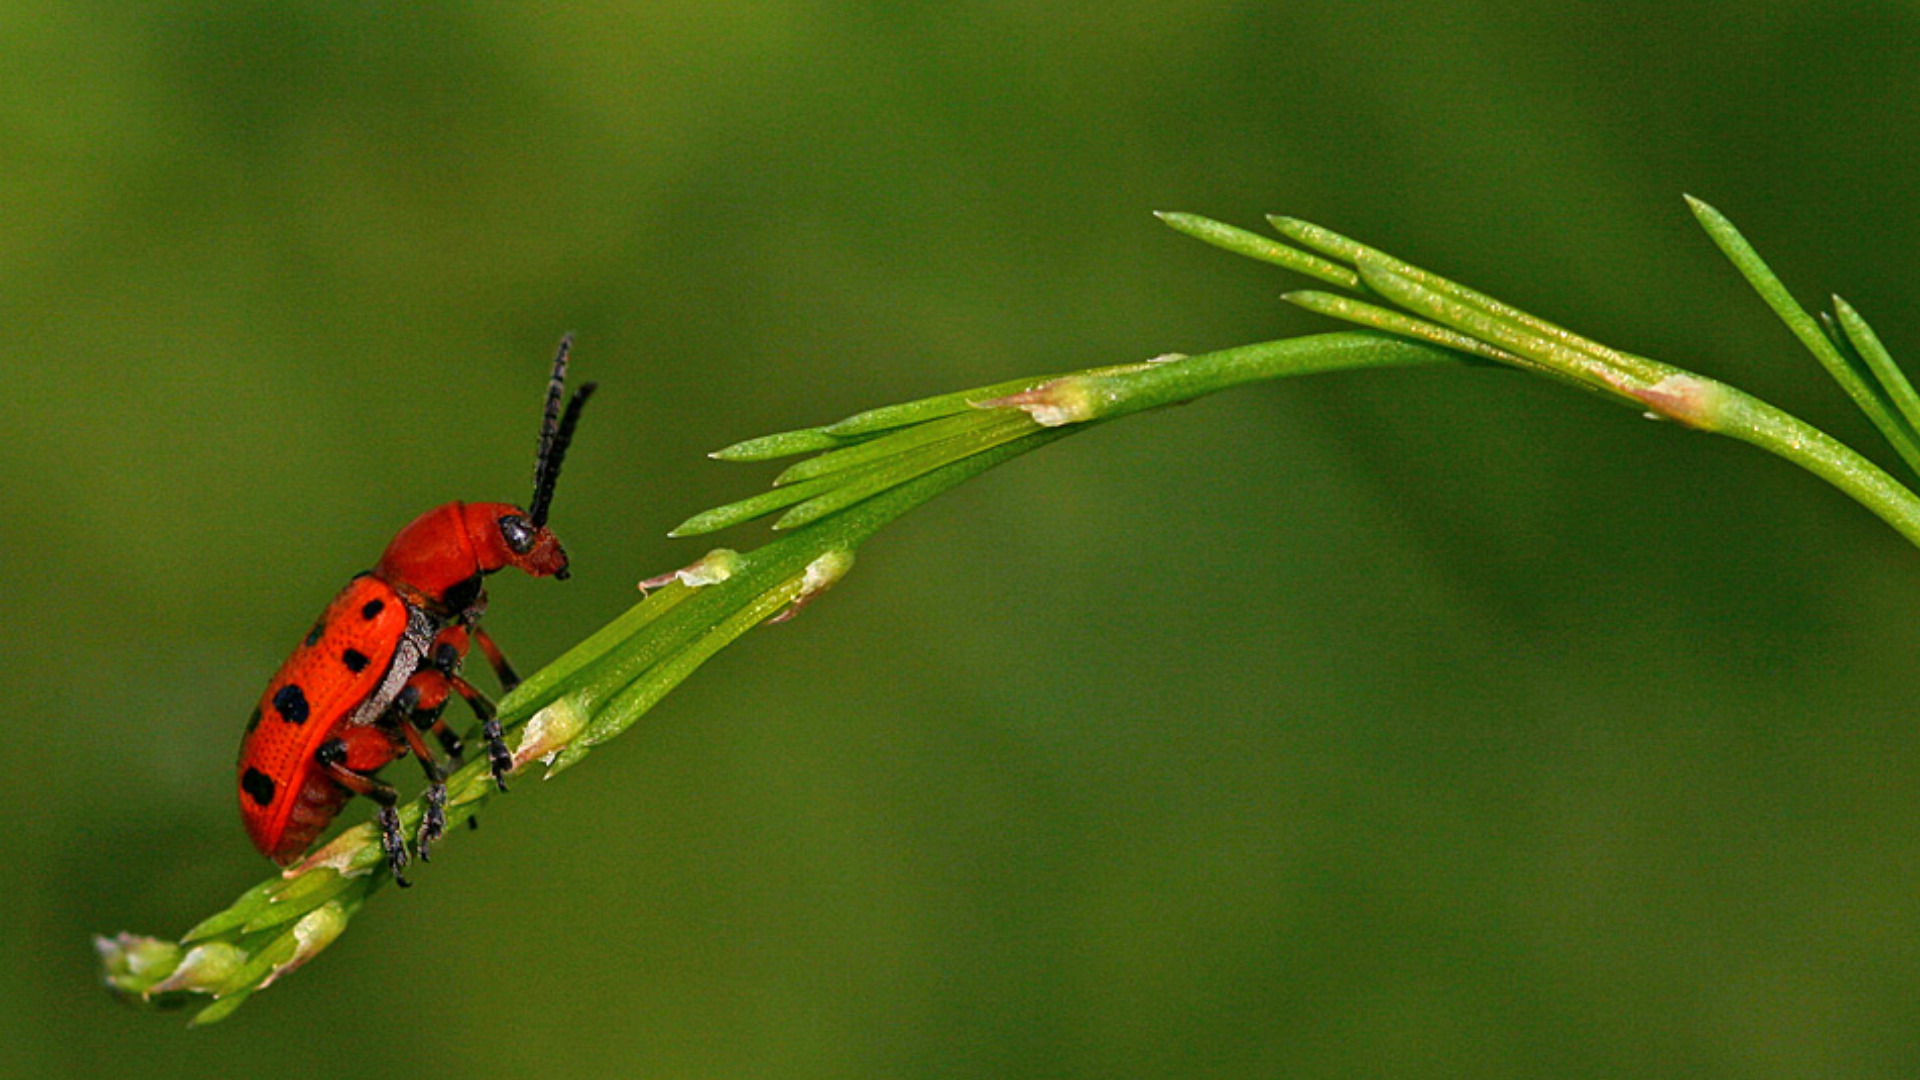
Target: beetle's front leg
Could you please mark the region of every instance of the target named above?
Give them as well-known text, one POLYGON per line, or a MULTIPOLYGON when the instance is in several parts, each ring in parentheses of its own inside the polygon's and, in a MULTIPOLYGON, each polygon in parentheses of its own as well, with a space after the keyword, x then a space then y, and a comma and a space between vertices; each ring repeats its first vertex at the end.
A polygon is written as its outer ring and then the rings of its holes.
MULTIPOLYGON (((490 769, 498 790, 504 792, 508 789, 506 778, 513 768, 512 756, 505 743, 503 728, 499 722, 494 704, 480 691, 459 674, 460 652, 448 644, 441 644, 430 659, 451 688, 464 699, 482 724, 482 733, 486 740, 490 769)), ((485 651, 490 639, 478 634, 475 628, 485 651)), ((512 673, 509 667, 503 677, 510 677, 512 673)))
POLYGON ((471 635, 480 647, 496 674, 503 694, 509 693, 518 686, 521 680, 498 646, 487 632, 476 621, 470 625, 471 635))

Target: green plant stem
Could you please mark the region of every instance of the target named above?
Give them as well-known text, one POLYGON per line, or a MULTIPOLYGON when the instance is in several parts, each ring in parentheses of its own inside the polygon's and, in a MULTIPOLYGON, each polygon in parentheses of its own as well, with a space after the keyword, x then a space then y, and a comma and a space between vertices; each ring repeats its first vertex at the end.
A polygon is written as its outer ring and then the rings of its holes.
MULTIPOLYGON (((1648 408, 1653 415, 1747 442, 1803 467, 1855 499, 1915 544, 1920 546, 1920 497, 1861 454, 1802 420, 1729 385, 1665 363, 1613 349, 1477 291, 1314 224, 1273 215, 1268 220, 1286 237, 1323 256, 1353 263, 1362 286, 1424 318, 1413 320, 1369 303, 1318 292, 1288 294, 1290 298, 1323 313, 1393 333, 1458 346, 1448 334, 1463 335, 1497 350, 1475 352, 1599 391, 1608 400, 1648 408)), ((1905 421, 1893 404, 1912 391, 1862 318, 1836 299, 1843 339, 1873 358, 1860 362, 1862 371, 1885 372, 1871 386, 1857 374, 1728 220, 1691 196, 1688 203, 1716 243, 1906 456, 1905 421)), ((1161 215, 1178 230, 1247 256, 1331 280, 1328 274, 1299 264, 1305 253, 1275 252, 1271 242, 1191 214, 1161 215)))
POLYGON ((1909 541, 1920 547, 1920 496, 1847 445, 1793 415, 1726 384, 1701 378, 1697 380, 1721 396, 1720 416, 1712 431, 1753 445, 1800 466, 1834 486, 1884 520, 1909 541))
POLYGON ((1092 419, 1107 420, 1153 408, 1190 401, 1231 387, 1270 379, 1336 371, 1468 362, 1469 358, 1453 351, 1384 334, 1363 331, 1324 334, 1259 343, 1166 361, 1134 365, 1063 377, 1048 385, 1070 384, 1074 391, 1085 394, 1092 419))
MULTIPOLYGON (((1612 401, 1760 447, 1825 479, 1920 546, 1920 497, 1848 447, 1796 417, 1721 382, 1606 347, 1327 231, 1290 219, 1276 219, 1285 234, 1320 253, 1312 256, 1193 215, 1166 215, 1174 227, 1223 247, 1401 304, 1422 319, 1322 293, 1294 294, 1318 310, 1375 328, 1261 343, 1198 355, 1022 380, 871 410, 834 424, 740 442, 716 456, 759 461, 807 451, 829 456, 788 471, 775 508, 806 500, 776 539, 747 554, 716 551, 534 675, 501 701, 500 718, 512 738, 516 775, 543 760, 550 778, 628 728, 718 651, 772 617, 793 612, 847 572, 857 548, 886 524, 969 478, 1075 431, 1251 382, 1330 371, 1495 361, 1595 389, 1612 401), (1353 261, 1351 272, 1320 256, 1353 261)), ((348 829, 287 873, 259 883, 176 942, 125 934, 97 941, 109 986, 143 1000, 213 995, 195 1022, 220 1020, 259 990, 309 961, 338 936, 368 897, 390 879, 376 831, 364 823, 348 829)), ((473 761, 448 780, 448 823, 471 816, 495 790, 485 761, 473 761)), ((1892 362, 1855 311, 1838 302, 1842 334, 1885 387, 1892 362)), ((764 511, 765 496, 697 515, 682 530, 722 528, 764 511)), ((402 830, 411 836, 424 810, 419 799, 401 809, 402 830)), ((1910 386, 1887 403, 1910 406, 1910 386)))

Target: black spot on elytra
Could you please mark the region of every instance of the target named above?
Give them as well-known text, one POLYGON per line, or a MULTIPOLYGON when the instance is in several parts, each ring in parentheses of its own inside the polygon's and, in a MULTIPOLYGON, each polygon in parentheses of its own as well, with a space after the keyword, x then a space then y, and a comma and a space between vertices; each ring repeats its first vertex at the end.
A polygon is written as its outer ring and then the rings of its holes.
POLYGON ((348 648, 342 654, 342 661, 350 671, 357 674, 363 671, 369 665, 370 657, 354 649, 348 648))
POLYGON ((322 635, 324 628, 324 622, 316 622, 307 635, 305 639, 305 645, 308 647, 315 645, 322 635))
POLYGON ((384 602, 378 598, 368 602, 362 607, 361 612, 363 619, 370 621, 377 617, 384 608, 384 602))
POLYGON ((273 697, 272 704, 282 720, 295 725, 304 723, 309 718, 309 706, 302 689, 298 684, 290 683, 281 688, 273 697))
POLYGON ((251 712, 246 728, 246 732, 250 733, 257 727, 262 717, 262 711, 257 705, 251 712))
POLYGON ((250 766, 243 775, 240 784, 241 788, 258 806, 265 807, 273 801, 276 791, 275 782, 267 775, 250 766))

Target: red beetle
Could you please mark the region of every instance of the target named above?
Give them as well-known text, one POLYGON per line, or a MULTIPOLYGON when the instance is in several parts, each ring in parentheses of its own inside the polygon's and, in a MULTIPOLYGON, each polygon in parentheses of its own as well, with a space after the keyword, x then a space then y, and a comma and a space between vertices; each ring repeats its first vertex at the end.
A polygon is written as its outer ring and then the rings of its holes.
POLYGON ((526 510, 507 503, 448 503, 427 512, 399 531, 372 571, 358 575, 341 591, 268 684, 248 723, 236 771, 241 817, 256 848, 283 866, 297 860, 355 793, 377 801, 383 848, 398 885, 409 857, 399 824, 396 790, 374 775, 389 762, 413 752, 428 776, 427 807, 415 840, 422 860, 445 827, 446 771, 426 746, 422 732, 433 731, 457 768, 463 745, 439 715, 450 694, 459 693, 481 721, 494 781, 503 792, 512 763, 492 703, 459 674, 470 642, 477 642, 507 691, 519 680, 480 622, 487 603, 483 576, 511 565, 535 577, 568 577, 568 556, 546 523, 557 479, 580 412, 596 386, 584 383, 560 412, 571 338, 567 337, 554 360, 538 447, 533 497, 526 510))

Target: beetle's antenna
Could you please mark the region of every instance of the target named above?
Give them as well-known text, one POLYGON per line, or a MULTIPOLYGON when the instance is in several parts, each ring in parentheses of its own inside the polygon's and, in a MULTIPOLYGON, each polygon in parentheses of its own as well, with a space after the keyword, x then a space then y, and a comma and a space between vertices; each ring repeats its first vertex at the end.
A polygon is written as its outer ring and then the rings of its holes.
POLYGON ((597 386, 593 383, 582 384, 575 392, 562 414, 561 403, 565 389, 565 378, 573 336, 569 333, 561 341, 554 362, 547 395, 537 450, 534 493, 528 508, 528 521, 536 528, 545 525, 560 470, 582 408, 597 386))
POLYGON ((554 359, 545 401, 542 424, 539 433, 536 456, 535 481, 536 496, 544 481, 551 445, 556 433, 565 389, 565 381, 572 344, 572 333, 566 333, 560 342, 554 359))

